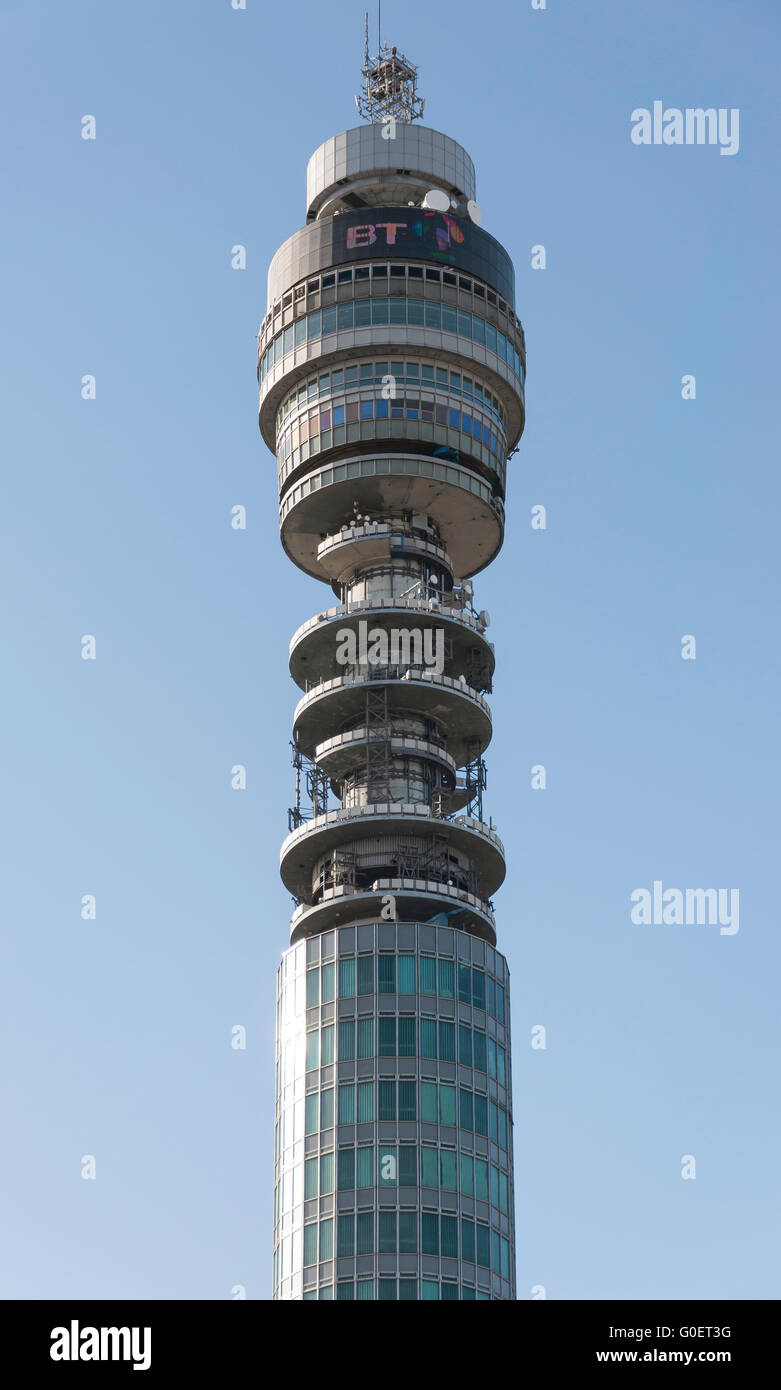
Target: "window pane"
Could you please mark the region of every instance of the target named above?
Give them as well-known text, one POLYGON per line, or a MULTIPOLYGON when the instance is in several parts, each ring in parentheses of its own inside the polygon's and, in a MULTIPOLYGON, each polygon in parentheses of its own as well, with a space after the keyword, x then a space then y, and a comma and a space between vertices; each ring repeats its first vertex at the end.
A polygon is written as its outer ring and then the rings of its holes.
POLYGON ((399 1243, 398 1248, 400 1253, 417 1253, 417 1214, 413 1212, 400 1212, 399 1216, 398 1235, 399 1243))
POLYGON ((397 1215, 395 1211, 380 1211, 378 1215, 378 1247, 379 1253, 396 1253, 397 1247, 397 1215))
POLYGON ((332 1087, 321 1092, 321 1129, 332 1128, 334 1121, 334 1091, 332 1087))
POLYGON ((417 1119, 416 1094, 416 1083, 412 1081, 398 1081, 398 1117, 400 1121, 413 1121, 417 1119))
POLYGON ((473 1100, 472 1093, 464 1088, 460 1088, 459 1095, 459 1124, 462 1129, 470 1131, 473 1129, 473 1100))
POLYGON ((472 1156, 462 1152, 460 1156, 460 1189, 463 1195, 470 1196, 474 1196, 473 1161, 472 1156))
POLYGON ((439 1058, 442 1060, 455 1061, 455 1025, 451 1022, 439 1020, 439 1058))
POLYGON ((374 962, 373 957, 359 957, 357 963, 357 993, 359 996, 373 993, 374 983, 374 962))
POLYGON ((319 1066, 319 1052, 320 1036, 319 1031, 316 1030, 307 1034, 306 1047, 306 1070, 311 1070, 319 1066))
POLYGON ((339 1023, 339 1060, 352 1060, 355 1056, 355 1020, 344 1020, 339 1023))
POLYGON ((334 1169, 334 1156, 333 1151, 320 1156, 320 1194, 325 1195, 329 1194, 333 1191, 334 1169))
POLYGON ((334 1061, 334 1025, 330 1024, 323 1027, 321 1031, 321 1065, 328 1065, 334 1061))
POLYGON ((486 1035, 475 1030, 473 1034, 474 1059, 473 1063, 475 1070, 486 1071, 486 1035))
POLYGON ((304 1267, 314 1265, 317 1261, 318 1229, 317 1222, 304 1226, 303 1257, 304 1267))
POLYGON ((436 962, 434 956, 421 955, 419 963, 419 967, 420 993, 426 995, 436 995, 436 962))
POLYGON ((378 1082, 379 1094, 379 1109, 378 1120, 383 1121, 396 1121, 396 1083, 392 1080, 382 1080, 378 1082))
POLYGON ((458 1223, 456 1217, 443 1214, 440 1219, 441 1257, 446 1258, 458 1258, 458 1223))
POLYGON ((373 1122, 374 1116, 374 1082, 359 1082, 357 1089, 357 1123, 364 1123, 373 1122))
POLYGON ((361 1188, 373 1187, 374 1183, 374 1145, 360 1146, 357 1151, 357 1164, 356 1187, 361 1188))
POLYGON ((439 1218, 437 1214, 424 1212, 421 1219, 421 1250, 424 1255, 432 1255, 437 1256, 439 1252, 439 1218))
POLYGON ((378 960, 378 993, 396 993, 396 957, 389 955, 379 955, 378 960))
POLYGON ((351 1148, 339 1150, 337 1163, 338 1181, 338 1187, 339 1191, 353 1188, 355 1184, 355 1150, 351 1148))
POLYGON ((421 1082, 420 1086, 421 1102, 421 1121, 425 1123, 437 1123, 437 1084, 432 1082, 421 1082))
POLYGON ((373 1056, 374 1050, 374 1019, 371 1017, 363 1019, 359 1019, 357 1028, 358 1042, 357 1054, 359 1059, 365 1059, 373 1056))
POLYGON ((474 1006, 483 1009, 485 1008, 485 976, 483 971, 476 969, 472 969, 472 1002, 474 1006))
POLYGON ((499 1143, 502 1148, 507 1149, 507 1138, 508 1134, 507 1125, 507 1113, 502 1107, 498 1107, 499 1119, 499 1143))
POLYGON ((339 998, 355 997, 355 958, 346 958, 339 961, 339 998))
POLYGON ((449 998, 454 998, 454 965, 453 961, 442 959, 438 959, 438 993, 440 997, 449 998))
POLYGON ((356 1255, 374 1254, 374 1212, 362 1212, 357 1215, 356 1228, 356 1255))
POLYGON ((445 1084, 441 1084, 439 1090, 439 1115, 440 1123, 444 1125, 455 1125, 456 1121, 455 1090, 454 1086, 445 1084))
POLYGON ((378 1056, 396 1056, 396 1018, 380 1018, 378 1032, 378 1056))
POLYGON ((440 1153, 441 1181, 441 1186, 444 1190, 453 1191, 457 1191, 456 1162, 456 1154, 455 1150, 442 1149, 440 1153))
POLYGON ((319 1004, 319 980, 320 974, 319 967, 307 971, 306 980, 306 1007, 312 1007, 319 1004))
POLYGON ((305 1134, 311 1134, 317 1132, 319 1125, 319 1093, 316 1092, 306 1096, 305 1105, 305 1134))
POLYGON ((338 1216, 337 1235, 337 1256, 352 1256, 354 1252, 355 1239, 354 1224, 354 1215, 350 1214, 338 1216))
POLYGON ((428 1145, 422 1145, 421 1150, 421 1183, 423 1187, 435 1188, 439 1186, 439 1174, 438 1153, 436 1148, 428 1145))
POLYGON ((496 1016, 498 1021, 504 1023, 505 1019, 505 988, 497 983, 496 988, 496 1016))
POLYGON ((462 1255, 462 1259, 466 1262, 474 1262, 475 1258, 475 1244, 474 1223, 467 1219, 462 1218, 461 1225, 462 1255))
POLYGON ((475 1157, 475 1195, 478 1200, 489 1201, 489 1194, 488 1164, 486 1160, 475 1157))
POLYGON ((314 1198, 318 1196, 318 1158, 313 1158, 305 1160, 305 1188, 304 1193, 305 1199, 314 1198))
POLYGON ((321 973, 322 983, 322 1002, 331 1002, 334 998, 334 977, 335 971, 334 962, 323 965, 321 973))
POLYGON ((460 1064, 470 1066, 472 1065, 472 1033, 470 1028, 465 1025, 459 1024, 458 1034, 459 1040, 459 1060, 460 1064))
POLYGON ((416 1019, 412 1017, 400 1017, 398 1021, 398 1056, 403 1057, 416 1057, 416 1019))
POLYGON ((417 1187, 417 1146, 402 1144, 399 1148, 398 1159, 399 1167, 398 1178, 399 1186, 417 1187))
POLYGON ((424 1058, 437 1058, 437 1034, 436 1019, 421 1018, 420 1023, 420 1055, 424 1058))
POLYGON ((475 1132, 481 1135, 487 1135, 488 1131, 487 1114, 487 1099, 484 1095, 474 1094, 474 1116, 475 1132))
POLYGON ((319 1235, 319 1256, 320 1260, 332 1259, 333 1255, 333 1222, 331 1218, 320 1222, 319 1235))
POLYGON ((338 1124, 353 1124, 355 1120, 355 1088, 353 1084, 340 1083, 338 1090, 338 1124))

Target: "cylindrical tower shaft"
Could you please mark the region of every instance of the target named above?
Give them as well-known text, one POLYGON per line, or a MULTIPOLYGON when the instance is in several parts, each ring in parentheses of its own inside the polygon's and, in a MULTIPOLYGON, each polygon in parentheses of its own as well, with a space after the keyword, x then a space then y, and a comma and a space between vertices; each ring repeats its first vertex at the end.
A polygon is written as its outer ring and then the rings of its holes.
POLYGON ((278 990, 274 1297, 286 1299, 511 1299, 515 1297, 508 971, 496 944, 493 898, 506 873, 503 846, 483 807, 494 658, 487 613, 476 608, 472 578, 502 546, 507 458, 524 429, 525 344, 515 312, 512 265, 504 249, 478 225, 472 161, 454 140, 412 123, 420 109, 414 65, 385 47, 364 73, 373 123, 328 140, 311 158, 307 178, 307 225, 279 248, 269 271, 269 305, 259 333, 260 428, 277 457, 282 545, 296 565, 331 586, 334 600, 296 631, 290 645, 290 672, 302 692, 292 722, 296 796, 281 854, 281 875, 296 902, 278 990))

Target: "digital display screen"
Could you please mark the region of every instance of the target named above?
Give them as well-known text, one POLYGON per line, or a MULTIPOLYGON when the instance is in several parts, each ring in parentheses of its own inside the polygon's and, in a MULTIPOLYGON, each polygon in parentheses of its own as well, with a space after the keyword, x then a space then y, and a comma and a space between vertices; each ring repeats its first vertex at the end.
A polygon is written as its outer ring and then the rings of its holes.
POLYGON ((268 303, 273 304, 295 283, 321 271, 361 261, 418 260, 474 276, 494 289, 514 309, 514 270, 507 252, 494 238, 468 219, 418 208, 392 207, 361 208, 318 220, 297 232, 281 246, 271 262, 268 283, 268 303))
POLYGON ((495 239, 471 221, 444 213, 417 208, 411 209, 389 207, 343 212, 333 218, 333 262, 337 264, 367 259, 390 259, 395 255, 401 258, 428 260, 469 273, 484 280, 514 307, 514 272, 509 256, 495 239))

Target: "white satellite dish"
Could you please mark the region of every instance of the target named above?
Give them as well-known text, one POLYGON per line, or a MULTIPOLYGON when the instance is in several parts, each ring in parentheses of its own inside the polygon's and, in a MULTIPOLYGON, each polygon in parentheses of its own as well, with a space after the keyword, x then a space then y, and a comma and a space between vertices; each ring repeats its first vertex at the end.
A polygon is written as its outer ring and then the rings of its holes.
POLYGON ((486 628, 490 626, 490 614, 486 610, 482 610, 478 616, 478 620, 481 625, 486 628))
POLYGON ((436 188, 428 190, 423 200, 423 205, 426 209, 441 212, 445 212, 449 210, 450 206, 450 198, 444 191, 436 188))
POLYGON ((467 212, 472 222, 480 226, 482 222, 482 214, 478 205, 475 201, 470 199, 467 204, 467 212))

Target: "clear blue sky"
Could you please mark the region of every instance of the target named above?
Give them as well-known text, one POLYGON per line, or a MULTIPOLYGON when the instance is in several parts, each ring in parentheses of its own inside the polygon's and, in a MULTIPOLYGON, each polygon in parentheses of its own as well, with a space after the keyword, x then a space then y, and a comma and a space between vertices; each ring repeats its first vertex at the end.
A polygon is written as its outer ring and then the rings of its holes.
MULTIPOLYGON (((303 221, 306 158, 323 139, 355 124, 364 6, 190 0, 5 4, 2 25, 2 159, 11 205, 2 230, 3 606, 3 1207, 3 1297, 228 1298, 235 1283, 266 1299, 270 1285, 274 976, 291 909, 277 869, 293 789, 288 742, 296 692, 285 670, 288 637, 327 594, 286 560, 278 543, 275 467, 256 430, 255 343, 271 254, 303 221), (234 763, 248 766, 247 792, 229 788, 234 763), (230 270, 233 244, 247 245, 247 271, 230 270), (230 508, 247 506, 248 531, 230 529, 230 508), (79 658, 84 633, 97 636, 97 661, 79 658), (84 893, 97 895, 97 921, 81 921, 84 893), (97 1180, 81 1180, 81 1155, 96 1155, 97 1180), (230 1049, 232 1025, 247 1027, 247 1051, 230 1049), (83 374, 96 374, 97 400, 81 401, 83 374), (97 117, 97 140, 80 139, 82 115, 97 117)), ((531 6, 523 0, 433 5, 385 0, 384 32, 420 64, 427 123, 461 141, 475 159, 484 224, 512 253, 528 347, 528 429, 510 468, 506 548, 475 589, 492 616, 498 661, 487 805, 509 850, 509 877, 497 897, 499 940, 512 968, 519 1298, 541 1283, 551 1298, 779 1297, 778 890, 778 9, 771 1, 669 0, 531 6), (632 145, 629 113, 658 99, 668 105, 740 108, 740 150, 632 145), (657 878, 667 886, 740 888, 741 929, 632 926, 629 895, 657 878), (530 530, 533 504, 548 506, 548 531, 530 530), (529 768, 546 765, 548 790, 531 791, 529 768), (697 637, 697 661, 680 659, 682 634, 697 637), (530 247, 543 243, 549 268, 531 270, 530 247), (530 1029, 547 1026, 547 1051, 531 1050, 530 1029), (681 1155, 696 1156, 696 1181, 681 1180, 681 1155), (685 373, 696 374, 697 401, 680 399, 685 373)))

